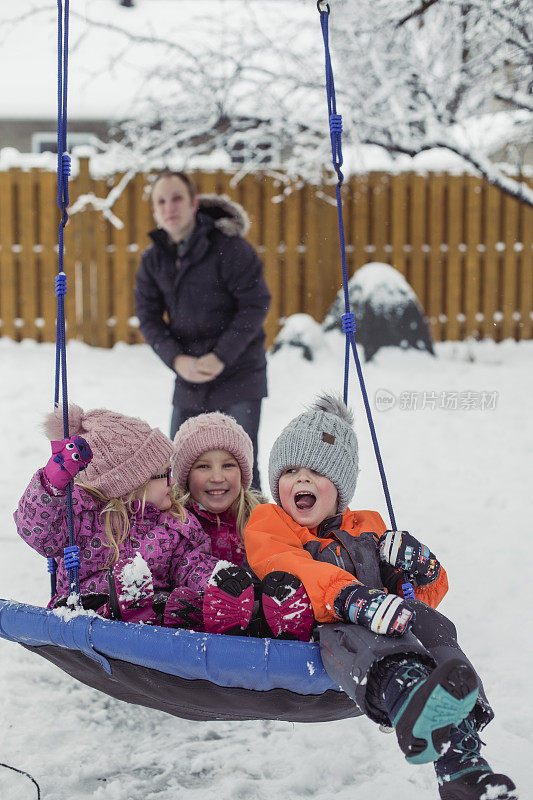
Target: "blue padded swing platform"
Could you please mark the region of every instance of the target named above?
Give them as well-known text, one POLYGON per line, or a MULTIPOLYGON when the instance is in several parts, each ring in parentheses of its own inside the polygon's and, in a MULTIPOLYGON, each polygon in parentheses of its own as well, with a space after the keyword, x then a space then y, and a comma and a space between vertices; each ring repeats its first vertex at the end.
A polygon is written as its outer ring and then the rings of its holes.
POLYGON ((20 643, 27 649, 47 659, 79 681, 120 700, 160 710, 189 720, 233 720, 270 719, 303 722, 329 721, 360 715, 355 705, 331 680, 323 667, 318 645, 305 643, 208 634, 107 620, 82 612, 65 622, 64 616, 44 609, 0 599, 0 637, 20 643))

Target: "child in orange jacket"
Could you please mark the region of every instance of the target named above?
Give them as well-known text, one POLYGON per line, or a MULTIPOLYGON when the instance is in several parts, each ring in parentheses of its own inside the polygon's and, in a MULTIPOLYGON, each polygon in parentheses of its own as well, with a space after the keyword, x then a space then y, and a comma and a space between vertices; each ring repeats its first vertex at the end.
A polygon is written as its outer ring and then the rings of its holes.
POLYGON ((269 466, 270 489, 277 504, 260 505, 253 511, 245 531, 246 554, 251 567, 261 579, 273 571, 287 571, 298 577, 308 593, 317 622, 321 623, 317 633, 325 669, 366 715, 383 726, 395 728, 401 750, 411 764, 434 762, 441 800, 515 800, 515 785, 506 775, 495 775, 479 753, 481 744, 478 733, 495 716, 487 701, 480 678, 458 644, 454 624, 435 609, 448 590, 446 572, 430 549, 406 531, 388 531, 378 512, 352 511, 346 507, 355 490, 358 468, 358 450, 352 415, 341 400, 327 395, 289 423, 273 445, 269 466), (414 588, 415 599, 402 596, 407 574, 414 588))

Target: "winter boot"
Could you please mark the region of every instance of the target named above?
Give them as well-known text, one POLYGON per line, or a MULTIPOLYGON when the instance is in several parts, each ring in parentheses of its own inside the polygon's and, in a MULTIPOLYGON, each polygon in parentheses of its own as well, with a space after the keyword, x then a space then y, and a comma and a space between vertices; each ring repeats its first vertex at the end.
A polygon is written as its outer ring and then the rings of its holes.
POLYGON ((193 589, 186 587, 178 587, 171 592, 166 601, 163 618, 163 623, 164 627, 182 628, 195 631, 204 631, 203 612, 203 595, 199 592, 193 589))
POLYGON ((448 747, 443 755, 435 762, 434 766, 439 785, 439 795, 442 800, 480 800, 488 798, 492 800, 518 800, 515 784, 504 774, 494 774, 486 760, 480 756, 481 743, 470 714, 466 719, 451 728, 448 747))
POLYGON ((214 570, 210 578, 204 595, 203 606, 203 616, 205 631, 211 633, 222 633, 234 635, 248 635, 248 628, 253 617, 255 599, 252 579, 245 569, 232 565, 226 566, 227 562, 221 562, 214 570))
POLYGON ((108 572, 108 578, 110 594, 109 601, 110 615, 112 619, 128 622, 151 624, 158 624, 158 618, 153 609, 154 592, 151 572, 146 562, 138 552, 135 556, 125 559, 120 559, 108 572))
POLYGON ((278 571, 268 574, 261 583, 262 597, 262 605, 265 631, 261 634, 266 637, 304 641, 310 641, 314 620, 313 611, 310 600, 304 587, 298 578, 287 572, 278 571))
POLYGON ((460 659, 452 658, 431 670, 413 657, 393 672, 385 686, 384 701, 388 715, 396 732, 399 745, 409 763, 420 764, 435 761, 440 758, 449 740, 451 726, 459 723, 471 712, 478 696, 478 686, 477 677, 472 667, 460 659))

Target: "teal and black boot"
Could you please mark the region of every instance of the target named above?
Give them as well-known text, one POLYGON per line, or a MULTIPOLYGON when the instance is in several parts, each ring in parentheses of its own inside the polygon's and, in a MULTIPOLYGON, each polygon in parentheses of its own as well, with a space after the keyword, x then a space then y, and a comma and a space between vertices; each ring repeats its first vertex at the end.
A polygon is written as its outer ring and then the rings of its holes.
POLYGON ((435 762, 434 766, 439 786, 439 795, 442 800, 481 800, 486 797, 495 800, 518 800, 515 784, 506 775, 493 773, 488 763, 480 754, 481 743, 471 715, 450 730, 449 746, 444 754, 435 762))
POLYGON ((462 660, 453 658, 445 662, 431 671, 413 659, 396 670, 389 679, 384 692, 384 699, 388 714, 397 735, 399 745, 409 763, 420 764, 437 761, 443 754, 449 741, 451 728, 466 718, 474 706, 478 696, 478 681, 473 668, 462 660))

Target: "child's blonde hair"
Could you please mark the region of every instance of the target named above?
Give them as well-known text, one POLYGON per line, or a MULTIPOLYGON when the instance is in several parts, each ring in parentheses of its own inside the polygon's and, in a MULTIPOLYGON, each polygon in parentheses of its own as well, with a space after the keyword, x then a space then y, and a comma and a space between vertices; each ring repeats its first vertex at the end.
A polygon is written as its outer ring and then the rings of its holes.
MULTIPOLYGON (((141 503, 141 516, 144 516, 146 500, 146 490, 150 481, 145 482, 142 486, 123 497, 115 498, 108 498, 98 489, 76 481, 77 484, 95 499, 105 505, 98 515, 104 520, 104 527, 106 538, 106 544, 110 551, 110 555, 105 568, 110 567, 118 561, 120 553, 119 546, 128 538, 130 531, 130 515, 134 512, 134 503, 141 503)), ((177 519, 185 521, 187 515, 183 504, 171 494, 171 508, 166 513, 177 519)))
MULTIPOLYGON (((244 543, 244 530, 251 514, 254 508, 258 505, 266 502, 265 498, 260 492, 250 489, 245 489, 241 486, 238 496, 228 509, 235 519, 236 529, 242 543, 244 543)), ((179 506, 185 507, 189 507, 194 500, 189 490, 184 490, 176 486, 172 488, 171 497, 179 506)), ((217 523, 220 525, 219 515, 217 514, 217 523)))

